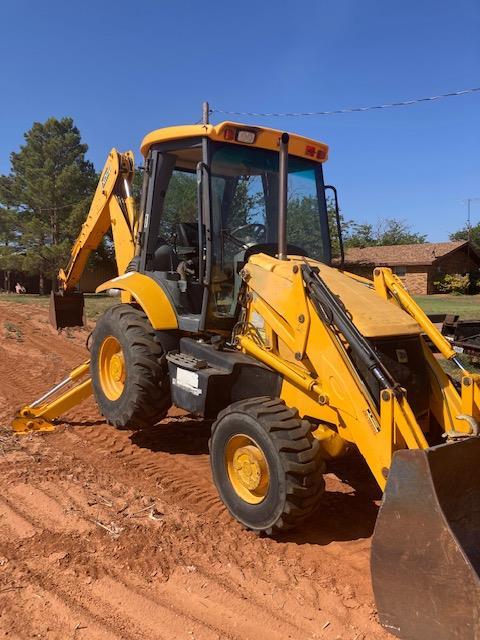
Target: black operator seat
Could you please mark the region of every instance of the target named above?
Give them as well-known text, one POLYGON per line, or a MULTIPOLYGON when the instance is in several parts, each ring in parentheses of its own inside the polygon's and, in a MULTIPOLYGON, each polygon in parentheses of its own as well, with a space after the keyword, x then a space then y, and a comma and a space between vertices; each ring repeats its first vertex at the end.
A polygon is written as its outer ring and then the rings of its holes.
POLYGON ((171 272, 175 272, 180 262, 180 260, 174 248, 162 237, 158 237, 152 256, 148 263, 147 268, 150 271, 171 272))
POLYGON ((176 223, 173 228, 174 230, 173 235, 174 241, 168 242, 164 237, 158 237, 154 248, 153 255, 148 265, 149 270, 165 272, 175 272, 180 262, 198 255, 199 246, 198 235, 198 227, 197 223, 176 223))

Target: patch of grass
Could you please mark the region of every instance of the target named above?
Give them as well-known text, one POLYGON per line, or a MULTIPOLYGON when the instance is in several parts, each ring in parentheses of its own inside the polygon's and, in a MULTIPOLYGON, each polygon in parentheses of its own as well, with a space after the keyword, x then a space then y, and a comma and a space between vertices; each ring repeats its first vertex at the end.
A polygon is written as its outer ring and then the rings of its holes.
POLYGON ((11 322, 7 321, 3 323, 6 331, 5 337, 11 339, 15 339, 20 342, 23 341, 23 333, 20 327, 11 322))
MULTIPOLYGON (((96 320, 99 315, 112 305, 120 303, 120 298, 99 294, 85 294, 85 308, 88 319, 96 320)), ((42 296, 34 294, 0 294, 0 302, 12 302, 22 304, 33 304, 48 308, 49 304, 50 296, 42 296)))
POLYGON ((105 311, 112 306, 121 303, 120 297, 115 297, 98 294, 85 295, 85 305, 87 317, 90 319, 95 320, 105 311))
POLYGON ((437 294, 435 295, 415 296, 415 300, 427 314, 455 314, 460 316, 463 320, 472 319, 480 319, 480 295, 466 296, 468 295, 457 295, 437 294))

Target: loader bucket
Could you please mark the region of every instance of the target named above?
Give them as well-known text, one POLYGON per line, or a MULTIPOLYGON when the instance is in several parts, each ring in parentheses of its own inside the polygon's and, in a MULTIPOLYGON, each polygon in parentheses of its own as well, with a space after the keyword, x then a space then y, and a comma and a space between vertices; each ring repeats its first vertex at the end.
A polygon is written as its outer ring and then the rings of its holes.
POLYGON ((395 452, 372 540, 371 564, 373 588, 380 622, 391 633, 404 640, 480 640, 480 438, 471 437, 451 444, 444 444, 424 450, 403 450, 395 452))
POLYGON ((49 316, 49 320, 52 326, 56 329, 61 329, 67 327, 84 326, 86 322, 84 307, 84 299, 82 293, 54 293, 53 290, 50 297, 49 316))

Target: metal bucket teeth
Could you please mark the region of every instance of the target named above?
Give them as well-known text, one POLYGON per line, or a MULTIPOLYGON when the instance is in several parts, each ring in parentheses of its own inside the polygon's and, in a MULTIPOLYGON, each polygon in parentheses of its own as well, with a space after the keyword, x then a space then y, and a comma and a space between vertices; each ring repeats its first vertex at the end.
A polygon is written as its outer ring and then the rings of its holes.
POLYGON ((57 329, 61 329, 67 327, 84 326, 86 322, 84 306, 84 299, 82 293, 56 293, 52 292, 50 297, 49 316, 49 320, 52 326, 57 329))
POLYGON ((480 438, 468 438, 454 443, 441 445, 425 450, 403 450, 395 453, 373 537, 371 560, 373 586, 380 622, 388 631, 405 640, 480 640, 480 438))

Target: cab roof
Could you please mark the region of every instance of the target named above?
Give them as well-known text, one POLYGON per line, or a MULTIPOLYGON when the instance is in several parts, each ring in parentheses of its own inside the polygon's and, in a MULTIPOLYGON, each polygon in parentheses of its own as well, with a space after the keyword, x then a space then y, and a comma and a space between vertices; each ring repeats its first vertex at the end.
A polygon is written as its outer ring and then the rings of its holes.
MULTIPOLYGON (((141 144, 141 153, 146 157, 152 145, 165 142, 187 138, 207 137, 212 140, 278 151, 279 147, 279 139, 283 131, 261 126, 255 126, 226 121, 218 124, 200 124, 175 126, 158 129, 146 135, 141 144), (255 133, 254 142, 248 143, 237 140, 238 132, 251 132, 255 133)), ((289 153, 296 156, 310 159, 319 162, 325 162, 328 157, 328 145, 296 134, 290 134, 289 153)))

